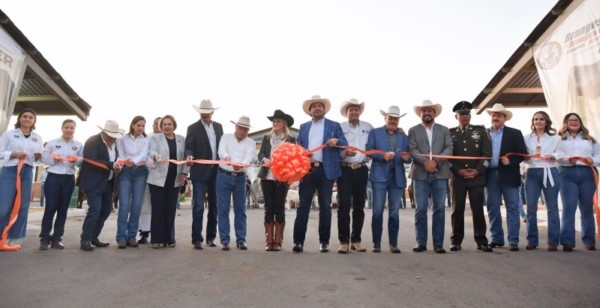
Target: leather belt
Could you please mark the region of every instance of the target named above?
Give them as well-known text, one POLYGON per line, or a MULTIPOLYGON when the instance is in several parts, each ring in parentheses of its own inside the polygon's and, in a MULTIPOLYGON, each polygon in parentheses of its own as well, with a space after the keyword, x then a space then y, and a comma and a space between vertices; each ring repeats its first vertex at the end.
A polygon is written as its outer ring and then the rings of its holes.
POLYGON ((320 167, 322 166, 322 162, 316 161, 312 162, 311 163, 311 167, 316 168, 320 167))
POLYGON ((236 177, 239 176, 244 176, 245 174, 245 172, 234 172, 228 171, 224 169, 219 167, 218 169, 220 173, 221 172, 230 176, 236 177))
POLYGON ((353 169, 358 169, 366 166, 366 163, 344 163, 345 162, 341 163, 342 168, 343 167, 347 167, 353 169))

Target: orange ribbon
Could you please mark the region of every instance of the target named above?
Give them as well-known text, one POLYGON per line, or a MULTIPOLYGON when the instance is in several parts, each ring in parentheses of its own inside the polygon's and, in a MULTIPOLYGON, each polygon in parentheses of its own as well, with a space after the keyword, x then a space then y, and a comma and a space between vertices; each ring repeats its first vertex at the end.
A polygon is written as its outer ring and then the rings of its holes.
POLYGON ((24 158, 20 158, 18 164, 17 168, 16 185, 16 193, 12 211, 10 217, 9 222, 5 228, 2 234, 2 238, 0 241, 0 251, 19 251, 21 247, 18 245, 7 245, 8 232, 17 220, 19 211, 21 206, 21 178, 20 174, 24 163, 24 158))

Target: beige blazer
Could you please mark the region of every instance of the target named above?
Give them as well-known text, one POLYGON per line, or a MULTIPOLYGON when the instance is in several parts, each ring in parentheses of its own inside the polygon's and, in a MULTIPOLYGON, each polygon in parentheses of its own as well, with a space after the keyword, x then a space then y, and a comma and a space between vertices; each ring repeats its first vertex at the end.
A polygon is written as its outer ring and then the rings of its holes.
MULTIPOLYGON (((151 136, 150 145, 149 156, 154 165, 149 167, 149 174, 147 180, 148 184, 164 187, 168 171, 169 163, 162 165, 164 164, 157 163, 153 160, 156 154, 161 155, 163 159, 169 159, 169 149, 167 140, 163 133, 159 133, 151 136)), ((183 160, 185 151, 185 137, 175 134, 177 153, 177 160, 183 160)), ((187 174, 188 170, 188 165, 182 164, 177 167, 177 174, 187 174)), ((184 181, 178 176, 175 181, 174 187, 182 186, 184 181)))
MULTIPOLYGON (((409 129, 408 135, 409 141, 409 148, 413 161, 410 172, 409 177, 414 180, 425 180, 428 174, 423 165, 425 161, 429 160, 429 157, 416 154, 430 154, 430 146, 428 137, 424 127, 421 123, 409 129)), ((448 128, 436 123, 433 127, 433 138, 431 148, 431 154, 453 155, 453 142, 448 128)), ((435 174, 436 179, 449 179, 451 175, 448 159, 440 158, 434 158, 438 165, 438 170, 435 174)))

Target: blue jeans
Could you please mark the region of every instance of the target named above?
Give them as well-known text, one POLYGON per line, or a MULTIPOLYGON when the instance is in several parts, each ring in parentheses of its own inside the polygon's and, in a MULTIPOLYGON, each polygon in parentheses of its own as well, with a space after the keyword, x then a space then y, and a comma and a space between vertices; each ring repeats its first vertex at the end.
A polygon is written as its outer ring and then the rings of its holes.
POLYGON ((216 183, 217 191, 218 227, 221 244, 230 244, 230 226, 229 217, 231 196, 233 195, 234 227, 237 244, 245 243, 246 239, 247 226, 246 222, 245 193, 246 175, 231 176, 219 171, 217 175, 216 183))
MULTIPOLYGON (((192 224, 192 243, 202 243, 204 239, 202 235, 204 212, 204 205, 205 197, 208 191, 208 208, 206 230, 206 241, 213 241, 216 237, 218 217, 217 204, 216 181, 216 174, 214 178, 210 177, 207 181, 193 181, 192 213, 193 217, 192 224)), ((211 172, 217 172, 212 170, 211 170, 211 172)))
POLYGON ((416 240, 418 245, 427 245, 428 229, 427 207, 429 203, 429 195, 431 194, 433 199, 432 212, 432 237, 434 246, 443 246, 445 226, 445 204, 446 192, 448 183, 448 179, 437 179, 434 174, 429 174, 425 180, 414 180, 413 183, 415 197, 416 201, 415 222, 416 240))
POLYGON ((75 185, 75 180, 74 175, 48 173, 45 185, 46 192, 46 205, 43 216, 40 235, 40 241, 44 243, 48 243, 52 242, 56 243, 61 242, 68 211, 70 201, 75 185), (56 214, 56 219, 54 223, 54 232, 51 236, 52 225, 55 214, 56 214))
POLYGON ((125 242, 136 238, 143 199, 146 186, 146 182, 148 175, 148 168, 145 166, 140 166, 136 167, 124 167, 119 175, 118 181, 119 187, 119 203, 116 239, 117 242, 125 242))
POLYGON ((560 243, 563 245, 570 245, 575 246, 575 213, 579 205, 582 233, 582 243, 595 245, 595 229, 593 207, 593 199, 596 189, 594 178, 591 168, 586 166, 572 166, 570 167, 560 167, 559 173, 561 178, 561 185, 560 192, 563 205, 562 219, 562 223, 560 235, 560 243))
POLYGON ((300 204, 296 211, 296 218, 294 224, 293 240, 295 244, 304 244, 308 221, 314 193, 318 191, 319 217, 319 225, 318 229, 319 235, 319 242, 325 244, 329 244, 331 225, 331 202, 333 185, 334 181, 327 179, 322 166, 313 169, 313 172, 306 175, 300 183, 299 188, 299 198, 300 204))
POLYGON ((487 208, 490 227, 491 240, 495 243, 504 244, 504 233, 502 223, 502 217, 500 207, 503 196, 504 198, 506 209, 508 236, 508 241, 510 245, 518 245, 519 241, 520 220, 518 207, 519 191, 519 187, 500 184, 498 177, 498 171, 493 169, 488 169, 487 176, 487 208))
POLYGON ((381 244, 383 224, 383 216, 387 193, 389 207, 388 212, 388 231, 389 245, 398 246, 399 220, 399 210, 401 202, 401 195, 405 193, 405 189, 397 187, 394 174, 391 172, 388 178, 388 182, 371 182, 373 193, 373 207, 372 226, 373 244, 381 244))
MULTIPOLYGON (((25 238, 29 207, 31 199, 32 184, 33 178, 33 168, 25 163, 20 173, 21 179, 21 203, 17 219, 11 228, 8 233, 8 239, 12 240, 16 240, 25 238)), ((17 166, 8 166, 2 168, 0 172, 0 237, 9 222, 16 195, 17 166)))
POLYGON ((538 200, 542 191, 545 196, 547 201, 546 205, 547 209, 548 223, 547 233, 548 245, 559 245, 560 223, 558 207, 558 197, 560 186, 560 180, 558 168, 549 168, 554 182, 554 186, 551 185, 548 179, 546 179, 546 187, 544 187, 544 168, 528 168, 525 186, 525 190, 527 203, 527 242, 536 246, 539 244, 537 220, 538 200))

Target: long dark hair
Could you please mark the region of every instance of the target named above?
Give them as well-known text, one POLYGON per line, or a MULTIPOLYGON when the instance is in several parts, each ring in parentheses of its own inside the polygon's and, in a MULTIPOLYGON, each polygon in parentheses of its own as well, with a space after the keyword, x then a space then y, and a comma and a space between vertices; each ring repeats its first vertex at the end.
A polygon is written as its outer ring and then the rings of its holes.
MULTIPOLYGON (((133 127, 137 122, 142 121, 146 122, 145 118, 142 116, 138 116, 140 115, 136 116, 132 119, 129 129, 129 134, 132 135, 134 134, 134 129, 133 127)), ((146 136, 146 135, 145 131, 141 133, 145 138, 146 136)))
POLYGON ((34 122, 31 128, 32 131, 35 130, 35 124, 37 121, 37 116, 36 112, 33 109, 29 108, 25 108, 27 109, 23 109, 19 114, 16 122, 14 126, 15 128, 19 128, 21 127, 20 120, 23 114, 27 112, 29 112, 33 114, 34 116, 34 122))
POLYGON ((546 112, 542 111, 536 111, 532 117, 531 122, 531 126, 532 134, 536 133, 535 132, 534 119, 537 114, 541 114, 544 118, 546 125, 544 131, 546 133, 551 136, 555 135, 557 130, 552 127, 553 122, 551 121, 550 117, 546 112))
POLYGON ((596 143, 596 141, 593 137, 589 135, 589 130, 585 127, 581 118, 577 113, 569 113, 564 117, 563 121, 563 125, 559 132, 559 136, 564 140, 567 138, 568 134, 568 119, 572 116, 576 116, 578 119, 580 123, 580 128, 579 132, 582 132, 582 136, 584 140, 589 140, 593 143, 596 143))

